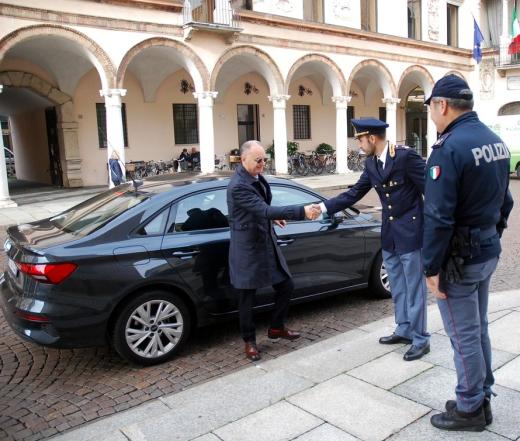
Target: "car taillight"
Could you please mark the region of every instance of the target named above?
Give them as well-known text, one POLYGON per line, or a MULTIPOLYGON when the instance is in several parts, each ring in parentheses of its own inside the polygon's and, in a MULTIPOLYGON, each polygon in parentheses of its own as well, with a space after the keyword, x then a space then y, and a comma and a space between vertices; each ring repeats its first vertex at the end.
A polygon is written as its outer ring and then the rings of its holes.
POLYGON ((19 310, 15 310, 15 315, 24 320, 29 321, 35 323, 49 323, 49 319, 45 316, 40 314, 35 314, 19 310))
POLYGON ((73 273, 72 272, 78 267, 73 263, 41 264, 33 264, 16 262, 16 264, 19 270, 23 273, 43 283, 56 284, 60 283, 73 273))

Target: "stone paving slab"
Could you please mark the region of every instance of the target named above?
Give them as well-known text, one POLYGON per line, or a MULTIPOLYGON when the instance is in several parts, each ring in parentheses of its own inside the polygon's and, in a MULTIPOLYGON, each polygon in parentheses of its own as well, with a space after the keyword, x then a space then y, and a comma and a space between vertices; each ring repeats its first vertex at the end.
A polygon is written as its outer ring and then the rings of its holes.
POLYGON ((278 441, 289 440, 314 428, 322 424, 323 421, 312 415, 285 401, 283 401, 229 424, 214 431, 217 436, 224 441, 278 441))
POLYGON ((54 437, 52 441, 102 441, 104 437, 111 436, 116 440, 118 439, 116 433, 119 428, 138 421, 145 420, 149 418, 156 417, 161 414, 166 414, 170 409, 167 405, 160 401, 156 400, 133 409, 111 416, 90 424, 85 425, 80 428, 68 433, 54 437))
POLYGON ((454 391, 456 383, 456 375, 454 371, 438 366, 429 370, 392 389, 390 391, 436 410, 443 410, 445 405, 446 400, 454 398, 454 391))
POLYGON ((310 380, 316 383, 324 381, 365 363, 387 353, 392 351, 394 347, 390 345, 382 345, 378 343, 381 332, 367 334, 361 337, 355 338, 341 346, 329 348, 324 350, 320 349, 311 353, 304 357, 298 355, 280 358, 270 361, 261 366, 266 370, 283 369, 301 376, 310 380))
POLYGON ((489 333, 493 348, 499 349, 514 354, 520 355, 520 312, 515 311, 497 320, 490 325, 489 326, 489 333))
POLYGON ((413 441, 424 440, 447 441, 507 441, 507 438, 495 434, 486 430, 482 432, 459 432, 441 431, 433 427, 430 422, 430 417, 438 412, 433 411, 405 428, 397 434, 391 437, 388 441, 413 441))
MULTIPOLYGON (((431 335, 430 343, 431 349, 430 353, 424 356, 421 360, 432 364, 444 367, 451 370, 455 370, 455 367, 453 359, 453 351, 451 345, 450 340, 447 336, 436 333, 431 335)), ((499 368, 516 357, 516 355, 503 351, 492 349, 492 369, 494 370, 499 368)), ((396 353, 403 354, 407 349, 407 347, 396 349, 396 353)))
POLYGON ((341 375, 337 377, 327 381, 287 399, 290 402, 356 437, 368 441, 377 441, 382 440, 397 432, 431 410, 426 407, 406 399, 347 375, 341 375))
POLYGON ((204 435, 196 438, 191 441, 222 441, 217 436, 211 433, 204 435))
POLYGON ((348 375, 352 376, 378 387, 388 390, 416 376, 422 372, 434 366, 421 360, 410 362, 404 362, 402 355, 395 352, 392 352, 356 368, 348 372, 348 375))
POLYGON ((520 439, 520 392, 515 391, 499 385, 495 385, 492 390, 498 395, 492 399, 493 423, 488 428, 488 430, 514 440, 520 439))
POLYGON ((313 429, 297 438, 293 441, 356 441, 359 439, 327 423, 326 423, 314 429, 313 429))
POLYGON ((171 410, 156 417, 149 418, 145 421, 125 427, 121 430, 134 441, 129 432, 138 433, 142 440, 161 441, 188 440, 210 432, 224 425, 235 421, 281 400, 285 397, 309 388, 314 384, 309 381, 285 371, 267 372, 257 367, 252 367, 198 386, 160 400, 169 406, 171 410))
MULTIPOLYGON (((518 357, 506 364, 496 371, 494 373, 496 383, 509 388, 520 392, 520 357, 518 357)), ((520 422, 520 416, 519 419, 520 422)))

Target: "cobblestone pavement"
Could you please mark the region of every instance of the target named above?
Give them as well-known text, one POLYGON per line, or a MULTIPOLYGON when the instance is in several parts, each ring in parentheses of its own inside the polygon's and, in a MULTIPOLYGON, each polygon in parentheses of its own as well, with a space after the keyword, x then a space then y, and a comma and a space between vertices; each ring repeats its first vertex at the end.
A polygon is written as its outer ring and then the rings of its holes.
MULTIPOLYGON (((187 347, 172 361, 155 367, 139 368, 126 364, 109 347, 71 350, 60 350, 45 348, 23 341, 14 335, 0 314, 0 439, 33 440, 43 439, 89 421, 127 409, 157 397, 179 391, 193 385, 238 369, 249 362, 244 359, 236 322, 229 322, 196 331, 187 347)), ((364 291, 340 295, 314 302, 295 306, 291 309, 289 326, 302 331, 302 338, 294 342, 271 342, 265 336, 269 315, 261 315, 257 321, 259 345, 265 359, 269 359, 391 314, 393 310, 390 300, 370 300, 364 291)), ((504 252, 492 285, 493 292, 520 286, 519 265, 520 202, 510 218, 510 227, 504 235, 504 252)), ((368 205, 379 205, 377 197, 372 191, 360 202, 368 205)), ((512 179, 511 186, 515 200, 520 201, 520 181, 512 179)), ((323 192, 328 196, 336 195, 337 191, 323 192)), ((3 268, 4 256, 0 254, 0 264, 3 268)))

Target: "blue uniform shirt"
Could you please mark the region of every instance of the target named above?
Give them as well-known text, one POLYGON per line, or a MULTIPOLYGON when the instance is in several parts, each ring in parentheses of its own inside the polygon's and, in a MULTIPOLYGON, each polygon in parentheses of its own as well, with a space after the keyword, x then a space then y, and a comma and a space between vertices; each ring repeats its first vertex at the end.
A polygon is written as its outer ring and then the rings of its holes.
MULTIPOLYGON (((472 111, 460 116, 449 125, 437 141, 427 162, 425 190, 423 260, 426 275, 438 274, 447 256, 452 236, 456 227, 467 227, 485 229, 497 225, 502 219, 506 220, 513 206, 513 201, 509 189, 509 169, 510 153, 500 138, 480 121, 476 113, 472 111)), ((499 236, 497 235, 481 242, 481 255, 465 262, 467 263, 483 262, 499 255, 501 250, 499 236)))
POLYGON ((326 211, 331 214, 342 210, 352 205, 358 201, 373 187, 378 194, 382 205, 382 227, 381 231, 382 247, 386 251, 404 254, 420 249, 422 245, 423 219, 423 202, 425 161, 412 149, 402 146, 396 146, 394 158, 388 151, 383 171, 378 170, 375 156, 369 156, 366 161, 365 169, 357 183, 349 190, 325 202, 326 211))

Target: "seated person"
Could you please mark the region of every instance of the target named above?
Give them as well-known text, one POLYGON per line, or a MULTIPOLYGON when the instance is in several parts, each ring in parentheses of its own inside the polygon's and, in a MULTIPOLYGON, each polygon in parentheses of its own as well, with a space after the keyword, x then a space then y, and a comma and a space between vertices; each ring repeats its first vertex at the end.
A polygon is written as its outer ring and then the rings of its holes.
POLYGON ((182 171, 187 170, 189 163, 191 163, 191 157, 186 148, 184 148, 181 153, 178 159, 178 160, 182 171))

